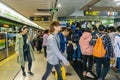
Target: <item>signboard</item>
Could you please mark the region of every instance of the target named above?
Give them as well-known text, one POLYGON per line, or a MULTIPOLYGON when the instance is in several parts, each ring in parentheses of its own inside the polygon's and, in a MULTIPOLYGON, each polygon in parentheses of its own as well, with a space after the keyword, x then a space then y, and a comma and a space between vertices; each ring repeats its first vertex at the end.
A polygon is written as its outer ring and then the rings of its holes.
POLYGON ((29 20, 34 21, 48 21, 49 19, 49 17, 47 16, 35 17, 34 16, 29 18, 31 19, 29 20))
POLYGON ((100 15, 100 11, 90 11, 86 10, 85 12, 84 10, 84 15, 87 16, 99 16, 100 15))
POLYGON ((87 16, 118 16, 119 15, 118 12, 108 11, 101 11, 103 12, 97 11, 90 11, 86 10, 85 12, 84 10, 84 15, 87 16))
POLYGON ((52 8, 54 9, 50 9, 50 12, 58 12, 58 9, 56 8, 52 8))

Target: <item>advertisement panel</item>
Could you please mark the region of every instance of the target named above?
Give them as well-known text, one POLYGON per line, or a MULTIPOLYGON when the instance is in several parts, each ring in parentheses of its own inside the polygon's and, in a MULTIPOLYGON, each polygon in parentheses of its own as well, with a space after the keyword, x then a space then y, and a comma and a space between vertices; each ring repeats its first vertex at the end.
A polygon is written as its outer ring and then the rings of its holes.
POLYGON ((6 45, 6 38, 4 33, 0 33, 0 50, 5 49, 6 45))

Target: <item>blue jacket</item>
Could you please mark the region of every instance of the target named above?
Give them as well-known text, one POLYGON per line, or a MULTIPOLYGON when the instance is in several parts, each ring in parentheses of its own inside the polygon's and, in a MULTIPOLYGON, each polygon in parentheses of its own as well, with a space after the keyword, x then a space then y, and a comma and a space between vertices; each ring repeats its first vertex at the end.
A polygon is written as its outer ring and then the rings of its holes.
POLYGON ((62 33, 61 32, 57 35, 59 35, 60 41, 60 50, 63 54, 64 52, 66 47, 67 41, 62 33))

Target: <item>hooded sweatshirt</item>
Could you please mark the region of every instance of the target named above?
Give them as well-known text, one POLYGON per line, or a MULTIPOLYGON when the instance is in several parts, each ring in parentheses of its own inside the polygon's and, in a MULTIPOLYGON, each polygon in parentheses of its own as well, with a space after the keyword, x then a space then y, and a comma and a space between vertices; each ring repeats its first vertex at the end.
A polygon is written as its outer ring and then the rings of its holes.
POLYGON ((90 46, 89 42, 91 41, 92 37, 91 33, 87 32, 84 32, 79 41, 80 46, 82 54, 85 55, 92 55, 93 51, 93 46, 90 46))

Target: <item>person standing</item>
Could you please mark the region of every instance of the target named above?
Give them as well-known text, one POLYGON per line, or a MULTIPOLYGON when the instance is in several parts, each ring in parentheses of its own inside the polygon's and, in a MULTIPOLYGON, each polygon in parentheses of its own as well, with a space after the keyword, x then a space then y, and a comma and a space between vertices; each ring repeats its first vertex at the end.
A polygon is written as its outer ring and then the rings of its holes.
POLYGON ((97 38, 98 39, 97 35, 98 35, 98 36, 102 38, 102 41, 104 45, 104 47, 106 51, 106 53, 104 57, 98 58, 100 57, 95 57, 96 65, 96 69, 98 80, 105 80, 105 78, 110 68, 110 58, 113 58, 113 49, 110 37, 105 33, 105 29, 104 25, 100 25, 98 29, 99 30, 98 34, 96 35, 93 35, 91 42, 90 40, 90 45, 95 46, 96 42, 97 38))
POLYGON ((35 75, 31 72, 32 62, 34 59, 35 61, 34 53, 33 55, 33 51, 30 41, 30 37, 28 35, 28 28, 29 27, 25 26, 21 29, 21 31, 16 37, 15 51, 17 55, 17 62, 21 65, 22 73, 23 71, 23 76, 26 76, 25 67, 25 61, 28 60, 28 74, 33 75, 35 75))
POLYGON ((42 40, 41 31, 38 31, 37 36, 36 46, 37 48, 38 53, 41 53, 42 47, 42 40))
MULTIPOLYGON (((71 30, 65 27, 62 27, 62 31, 58 34, 60 39, 60 50, 63 56, 64 55, 66 58, 67 59, 68 54, 67 54, 66 50, 67 52, 67 44, 68 42, 66 37, 69 35, 70 31, 71 30)), ((69 73, 67 69, 69 68, 65 67, 66 69, 66 75, 72 75, 70 72, 69 73)))
POLYGON ((93 60, 93 46, 92 46, 88 43, 91 41, 92 37, 91 32, 89 28, 87 28, 82 35, 79 41, 79 43, 81 47, 80 46, 83 57, 83 76, 88 76, 86 77, 94 78, 94 76, 90 73, 92 72, 93 60), (88 62, 88 66, 87 64, 88 62))
POLYGON ((54 66, 58 74, 58 80, 63 80, 62 77, 61 71, 60 68, 60 61, 62 61, 65 65, 66 66, 70 65, 69 64, 69 62, 67 60, 62 54, 60 50, 60 40, 58 34, 58 33, 61 29, 59 22, 55 22, 57 21, 53 22, 52 22, 50 26, 50 33, 51 33, 48 38, 47 41, 47 65, 46 70, 42 78, 42 80, 47 80, 47 78, 52 70, 52 69, 54 66))
POLYGON ((43 39, 43 43, 44 53, 45 59, 47 56, 46 50, 47 48, 47 42, 48 34, 48 30, 45 30, 44 32, 43 39))
MULTIPOLYGON (((118 34, 115 36, 114 42, 113 46, 114 46, 115 57, 117 58, 117 63, 119 74, 120 72, 120 26, 118 26, 117 29, 116 29, 118 34)), ((118 78, 119 79, 120 79, 120 75, 116 77, 118 78)))

